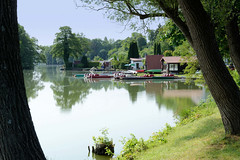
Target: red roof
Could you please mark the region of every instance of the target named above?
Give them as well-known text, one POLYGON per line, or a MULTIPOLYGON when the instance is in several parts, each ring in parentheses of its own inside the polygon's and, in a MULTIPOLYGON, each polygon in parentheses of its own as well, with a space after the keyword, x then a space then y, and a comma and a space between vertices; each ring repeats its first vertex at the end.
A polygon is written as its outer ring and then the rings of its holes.
POLYGON ((162 59, 163 55, 147 55, 146 58, 146 62, 147 70, 154 69, 162 69, 162 64, 160 60, 162 59))

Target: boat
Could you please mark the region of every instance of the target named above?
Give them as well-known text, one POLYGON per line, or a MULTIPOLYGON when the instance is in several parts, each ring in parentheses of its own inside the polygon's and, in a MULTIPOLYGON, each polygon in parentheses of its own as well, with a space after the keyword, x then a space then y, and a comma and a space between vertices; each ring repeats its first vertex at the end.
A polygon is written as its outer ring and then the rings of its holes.
POLYGON ((93 72, 97 70, 93 67, 93 68, 90 69, 90 73, 85 74, 84 77, 87 78, 92 78, 90 79, 95 78, 112 78, 115 76, 112 74, 105 74, 107 73, 103 74, 98 74, 93 72))
POLYGON ((181 79, 181 77, 176 76, 172 74, 166 74, 162 76, 153 76, 152 79, 181 79))
POLYGON ((144 72, 151 73, 161 73, 162 71, 162 69, 149 69, 151 70, 147 70, 144 72))
POLYGON ((113 75, 101 74, 103 75, 92 73, 87 73, 89 74, 85 74, 84 77, 87 78, 113 78, 113 75))
POLYGON ((153 77, 151 78, 153 79, 178 79, 174 76, 155 76, 153 77))
POLYGON ((74 74, 73 77, 84 77, 84 74, 74 74))
POLYGON ((146 71, 143 69, 139 70, 136 70, 137 73, 144 73, 146 71))
POLYGON ((123 76, 118 78, 121 80, 138 80, 147 79, 151 79, 155 76, 153 75, 145 75, 143 76, 123 76))

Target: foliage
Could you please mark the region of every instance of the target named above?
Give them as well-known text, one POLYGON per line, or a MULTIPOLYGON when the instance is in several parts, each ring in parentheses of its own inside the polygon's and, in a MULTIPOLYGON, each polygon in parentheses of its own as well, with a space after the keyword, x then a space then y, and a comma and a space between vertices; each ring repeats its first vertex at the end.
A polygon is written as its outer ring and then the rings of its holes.
POLYGON ((143 138, 137 139, 134 134, 130 134, 131 138, 130 138, 126 140, 126 138, 122 138, 124 139, 121 141, 124 146, 123 145, 123 150, 121 152, 121 156, 120 154, 119 158, 124 157, 124 158, 132 160, 136 158, 135 155, 137 152, 141 152, 142 150, 146 150, 147 148, 146 142, 145 142, 143 138))
POLYGON ((126 55, 124 54, 120 54, 117 56, 118 55, 114 55, 113 59, 111 61, 114 69, 126 69, 125 64, 128 64, 129 62, 129 60, 128 60, 126 55))
POLYGON ((99 56, 95 56, 93 60, 96 61, 103 61, 103 59, 99 56))
POLYGON ((111 139, 109 139, 108 135, 109 133, 107 128, 102 128, 100 131, 102 136, 98 136, 98 137, 93 136, 92 138, 95 144, 104 144, 108 146, 112 146, 113 144, 113 140, 111 139))
POLYGON ((107 147, 105 148, 106 152, 105 153, 110 156, 113 156, 115 154, 107 147))
POLYGON ((128 59, 133 58, 139 58, 139 53, 137 43, 133 41, 133 42, 130 43, 130 45, 128 53, 128 59))
POLYGON ((147 47, 149 48, 145 48, 141 51, 140 51, 139 55, 141 56, 139 57, 145 57, 147 55, 153 55, 154 54, 153 51, 152 47, 147 47))
POLYGON ((193 49, 186 40, 182 42, 182 44, 174 48, 176 49, 173 51, 173 56, 194 56, 196 55, 194 50, 193 49))
POLYGON ((157 36, 160 40, 165 41, 169 44, 173 46, 174 47, 181 45, 185 40, 186 40, 184 36, 180 30, 173 22, 173 21, 168 19, 165 23, 166 24, 162 27, 161 27, 159 32, 157 36))
POLYGON ((123 140, 121 141, 124 146, 123 145, 123 149, 121 152, 120 156, 117 157, 120 159, 128 159, 132 160, 136 158, 136 154, 148 149, 150 147, 152 147, 158 144, 168 143, 167 142, 167 140, 165 138, 173 129, 170 125, 166 124, 166 127, 162 131, 154 132, 150 138, 146 141, 142 138, 141 138, 138 140, 134 134, 130 134, 131 138, 125 139, 127 138, 123 138, 123 140))
POLYGON ((69 62, 69 57, 71 56, 75 58, 76 60, 82 53, 82 44, 80 40, 76 34, 72 33, 72 29, 68 26, 64 26, 59 28, 60 32, 56 33, 56 37, 54 41, 54 45, 52 47, 51 54, 55 57, 59 57, 63 58, 65 64, 68 69, 70 67, 69 62))
POLYGON ((172 56, 173 55, 173 51, 171 50, 168 50, 164 51, 163 55, 166 56, 172 56))
POLYGON ((167 143, 167 141, 166 136, 169 135, 170 131, 171 133, 174 128, 172 127, 168 124, 166 124, 164 129, 162 131, 154 132, 147 141, 149 145, 150 147, 150 145, 153 146, 157 144, 160 144, 167 143))
POLYGON ((96 67, 96 68, 101 64, 98 62, 88 62, 88 66, 89 68, 96 67))
POLYGON ((154 43, 154 55, 161 55, 161 43, 154 43))
POLYGON ((229 71, 231 74, 237 85, 240 87, 240 76, 237 71, 238 70, 230 70, 229 68, 229 71))
POLYGON ((207 100, 204 102, 203 100, 198 106, 183 110, 179 115, 179 122, 176 124, 181 125, 186 124, 190 122, 192 122, 204 116, 208 116, 212 114, 213 114, 213 108, 216 107, 216 103, 215 102, 211 96, 209 96, 207 100))
POLYGON ((104 40, 99 39, 99 38, 91 40, 90 41, 90 52, 89 50, 88 55, 90 59, 91 60, 92 60, 96 57, 98 56, 99 57, 104 60, 108 59, 108 58, 111 54, 111 52, 109 56, 109 51, 110 51, 115 47, 117 47, 118 49, 119 41, 114 42, 114 40, 110 39, 109 41, 105 36, 104 40))
POLYGON ((83 56, 81 60, 81 64, 84 65, 81 67, 86 68, 89 66, 89 62, 88 61, 87 56, 83 56))
POLYGON ((37 51, 38 49, 37 40, 35 38, 31 38, 26 32, 23 26, 19 25, 18 24, 19 35, 20 47, 20 51, 21 61, 23 69, 33 69, 34 67, 34 63, 38 61, 36 60, 41 58, 40 57, 37 51))

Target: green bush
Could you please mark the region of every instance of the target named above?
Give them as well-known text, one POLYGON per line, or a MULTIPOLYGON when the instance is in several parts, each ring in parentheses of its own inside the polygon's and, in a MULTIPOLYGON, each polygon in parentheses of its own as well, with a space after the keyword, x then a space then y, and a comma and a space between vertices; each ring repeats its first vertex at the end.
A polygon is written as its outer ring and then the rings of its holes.
POLYGON ((74 66, 77 68, 84 68, 84 64, 80 63, 81 64, 75 64, 74 66))
POLYGON ((98 62, 89 62, 88 66, 89 64, 89 68, 96 67, 96 68, 101 64, 98 62))

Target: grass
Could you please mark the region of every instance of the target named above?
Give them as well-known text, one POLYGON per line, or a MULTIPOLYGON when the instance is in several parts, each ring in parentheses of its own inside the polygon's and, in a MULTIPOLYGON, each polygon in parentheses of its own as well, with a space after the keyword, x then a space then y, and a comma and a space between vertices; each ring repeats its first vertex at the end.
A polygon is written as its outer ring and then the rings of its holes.
POLYGON ((158 143, 155 141, 146 141, 146 149, 139 150, 132 153, 132 158, 121 158, 119 159, 153 160, 160 160, 165 159, 172 160, 181 159, 185 160, 206 159, 232 160, 236 159, 240 159, 240 137, 236 136, 226 136, 224 130, 219 112, 215 104, 211 101, 201 104, 201 105, 187 112, 187 117, 184 117, 178 125, 165 134, 163 136, 163 132, 159 132, 165 139, 166 143, 158 143))

